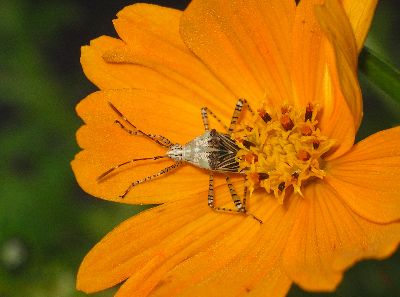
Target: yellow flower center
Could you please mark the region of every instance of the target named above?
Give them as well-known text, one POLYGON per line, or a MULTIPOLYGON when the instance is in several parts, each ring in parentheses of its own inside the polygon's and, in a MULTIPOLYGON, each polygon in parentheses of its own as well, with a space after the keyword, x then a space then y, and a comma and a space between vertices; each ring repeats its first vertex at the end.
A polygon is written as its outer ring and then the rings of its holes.
POLYGON ((267 111, 263 106, 250 120, 242 122, 232 136, 237 142, 240 149, 236 156, 240 166, 240 171, 245 173, 247 177, 247 183, 251 195, 255 189, 262 187, 269 193, 273 192, 276 198, 282 203, 287 191, 291 190, 302 195, 301 188, 303 183, 312 178, 322 178, 326 175, 322 167, 322 156, 331 149, 336 142, 322 135, 318 127, 317 115, 318 111, 318 105, 309 104, 302 110, 298 110, 288 105, 284 105, 277 111, 267 111))

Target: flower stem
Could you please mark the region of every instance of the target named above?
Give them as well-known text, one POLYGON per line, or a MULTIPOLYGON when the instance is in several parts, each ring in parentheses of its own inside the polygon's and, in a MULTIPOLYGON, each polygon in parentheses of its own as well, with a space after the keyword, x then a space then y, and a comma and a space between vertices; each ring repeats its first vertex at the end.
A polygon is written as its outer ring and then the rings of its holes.
POLYGON ((365 47, 360 54, 359 61, 359 68, 362 73, 373 83, 387 94, 393 99, 399 103, 400 103, 400 71, 391 65, 381 59, 370 49, 365 47))

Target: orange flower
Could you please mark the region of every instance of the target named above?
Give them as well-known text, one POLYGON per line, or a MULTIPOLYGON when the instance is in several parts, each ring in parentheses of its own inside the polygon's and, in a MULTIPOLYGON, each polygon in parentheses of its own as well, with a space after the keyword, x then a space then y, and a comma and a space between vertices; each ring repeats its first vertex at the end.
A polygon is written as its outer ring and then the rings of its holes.
MULTIPOLYGON (((85 74, 102 90, 90 95, 77 105, 77 111, 86 124, 78 130, 77 138, 82 150, 71 163, 77 179, 83 189, 94 196, 123 203, 162 204, 124 222, 97 244, 85 258, 78 273, 77 288, 86 292, 95 292, 125 281, 115 296, 238 296, 247 294, 255 296, 284 296, 293 282, 310 291, 331 291, 339 284, 344 270, 360 259, 388 257, 396 248, 400 238, 400 170, 400 127, 380 132, 354 145, 354 139, 362 118, 362 100, 356 74, 358 54, 365 38, 377 0, 301 0, 298 6, 291 0, 194 0, 184 12, 152 5, 138 4, 124 8, 113 23, 121 40, 104 36, 83 47, 81 60, 85 74), (247 184, 251 191, 248 201, 248 212, 262 220, 262 225, 250 216, 216 213, 207 206, 208 172, 187 164, 156 180, 136 186, 123 200, 119 197, 133 181, 152 174, 174 163, 163 159, 124 166, 100 182, 96 180, 99 175, 117 164, 135 158, 155 156, 166 153, 162 148, 143 136, 132 136, 115 124, 117 115, 106 102, 111 102, 142 131, 162 135, 183 144, 204 132, 199 109, 205 105, 228 124, 237 98, 244 98, 260 113, 252 117, 247 115, 233 135, 238 140, 240 163, 249 177, 247 184), (254 146, 243 146, 243 139, 254 139, 254 146)), ((224 176, 215 174, 215 198, 218 205, 232 205, 224 176)), ((238 191, 244 184, 241 177, 234 180, 238 191)))

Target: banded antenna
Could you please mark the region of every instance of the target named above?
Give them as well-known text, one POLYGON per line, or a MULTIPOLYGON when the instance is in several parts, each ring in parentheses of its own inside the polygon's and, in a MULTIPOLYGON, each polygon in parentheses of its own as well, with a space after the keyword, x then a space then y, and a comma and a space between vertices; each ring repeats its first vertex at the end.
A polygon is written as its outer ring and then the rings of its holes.
MULTIPOLYGON (((163 147, 169 149, 175 144, 165 137, 161 135, 155 134, 150 134, 143 131, 139 129, 131 122, 110 102, 108 102, 110 107, 118 116, 121 119, 133 129, 128 128, 119 120, 115 120, 114 123, 116 124, 126 132, 131 135, 135 135, 144 136, 150 140, 163 147)), ((151 180, 169 172, 170 171, 181 166, 183 163, 179 161, 172 165, 165 168, 158 172, 144 178, 134 181, 120 197, 123 198, 137 185, 151 180)), ((139 161, 152 160, 156 160, 170 157, 167 154, 158 156, 141 158, 136 158, 119 164, 109 169, 97 177, 96 181, 100 182, 109 175, 113 172, 119 168, 139 161)))
POLYGON ((129 125, 134 129, 132 130, 131 130, 124 126, 119 120, 117 120, 113 121, 117 124, 124 130, 131 135, 141 135, 156 143, 161 146, 166 148, 170 148, 173 144, 170 140, 165 137, 161 135, 155 134, 150 134, 143 131, 139 129, 132 123, 110 102, 108 102, 109 105, 114 112, 129 125))
POLYGON ((162 156, 158 156, 145 158, 138 158, 127 161, 117 165, 109 169, 97 177, 96 181, 99 182, 107 176, 117 169, 121 167, 138 161, 151 160, 156 160, 164 158, 168 158, 167 157, 166 155, 162 156))

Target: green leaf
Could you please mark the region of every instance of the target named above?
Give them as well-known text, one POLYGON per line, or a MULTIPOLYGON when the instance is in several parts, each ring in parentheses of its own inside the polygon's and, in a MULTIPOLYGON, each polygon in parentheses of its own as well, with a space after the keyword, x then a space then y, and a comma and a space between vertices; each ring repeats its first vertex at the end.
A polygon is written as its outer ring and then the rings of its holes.
POLYGON ((393 99, 400 103, 400 71, 391 65, 379 58, 374 52, 367 48, 364 48, 361 53, 359 59, 359 69, 369 80, 393 99))

